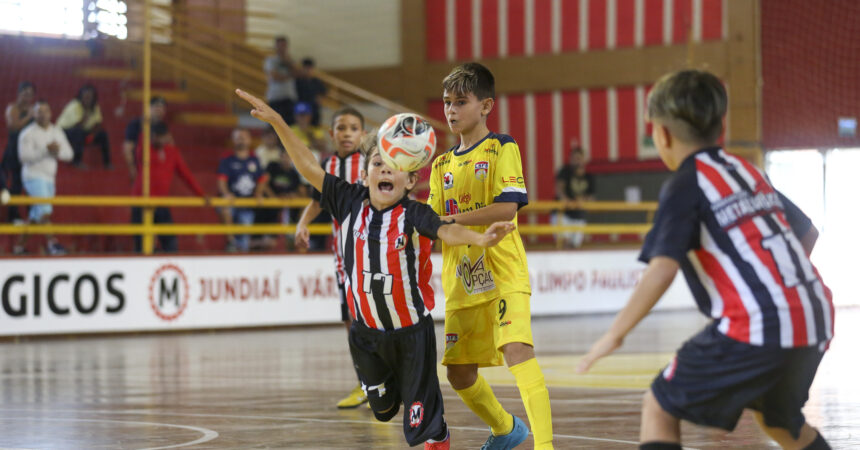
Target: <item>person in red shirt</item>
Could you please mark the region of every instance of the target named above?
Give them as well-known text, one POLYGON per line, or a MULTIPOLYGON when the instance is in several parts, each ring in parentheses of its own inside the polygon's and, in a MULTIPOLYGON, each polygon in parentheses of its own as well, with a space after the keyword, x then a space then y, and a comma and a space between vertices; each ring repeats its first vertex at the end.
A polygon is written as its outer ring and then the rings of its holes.
MULTIPOLYGON (((169 196, 170 186, 174 175, 178 175, 192 192, 198 196, 205 197, 204 192, 185 163, 178 148, 171 144, 167 127, 162 123, 157 123, 152 126, 152 140, 150 158, 150 197, 169 196)), ((162 252, 176 252, 178 248, 178 241, 176 235, 158 235, 158 239, 162 252)), ((154 224, 169 224, 173 223, 170 210, 165 207, 157 207, 154 212, 154 224)), ((137 170, 132 195, 142 195, 142 170, 137 170)), ((138 224, 142 223, 142 208, 134 207, 131 212, 131 223, 138 224)), ((141 242, 141 236, 135 235, 134 240, 135 251, 140 252, 142 247, 141 242)), ((142 168, 142 152, 138 152, 135 159, 137 168, 142 168)))

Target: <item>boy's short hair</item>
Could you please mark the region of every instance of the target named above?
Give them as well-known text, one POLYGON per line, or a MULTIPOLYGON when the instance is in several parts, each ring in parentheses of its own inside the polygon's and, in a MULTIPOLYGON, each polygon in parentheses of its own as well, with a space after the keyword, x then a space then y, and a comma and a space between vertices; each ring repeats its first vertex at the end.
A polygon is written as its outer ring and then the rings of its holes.
POLYGON ((35 92, 36 91, 36 87, 35 86, 32 82, 28 81, 23 81, 19 83, 17 91, 19 93, 27 89, 31 89, 35 92))
POLYGON ((714 75, 706 71, 692 70, 685 70, 665 75, 659 79, 649 94, 647 104, 647 112, 650 120, 657 120, 667 127, 674 136, 685 142, 707 145, 715 143, 719 139, 723 126, 722 122, 727 110, 727 94, 721 81, 714 75))
POLYGON ((166 99, 164 97, 160 96, 152 96, 150 99, 150 105, 152 106, 158 104, 165 106, 167 105, 166 99))
POLYGON ((456 95, 467 95, 472 92, 479 100, 483 100, 487 98, 495 99, 494 77, 488 68, 478 63, 469 62, 456 67, 444 78, 442 83, 443 89, 456 95))
POLYGON ((357 117, 360 121, 362 130, 364 129, 365 123, 364 117, 361 112, 356 109, 352 107, 345 107, 338 110, 334 113, 332 117, 331 122, 333 128, 338 117, 346 115, 351 115, 357 117))

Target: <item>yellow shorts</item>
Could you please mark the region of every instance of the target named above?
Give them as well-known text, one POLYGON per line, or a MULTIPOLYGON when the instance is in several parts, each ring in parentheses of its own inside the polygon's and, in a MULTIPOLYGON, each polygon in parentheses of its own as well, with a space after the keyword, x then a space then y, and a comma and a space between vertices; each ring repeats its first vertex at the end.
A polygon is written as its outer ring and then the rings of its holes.
POLYGON ((504 360, 501 348, 508 343, 517 342, 533 345, 530 323, 530 295, 525 293, 512 293, 483 304, 472 307, 446 312, 445 321, 445 348, 442 360, 442 365, 459 364, 477 364, 481 367, 504 365, 504 360))

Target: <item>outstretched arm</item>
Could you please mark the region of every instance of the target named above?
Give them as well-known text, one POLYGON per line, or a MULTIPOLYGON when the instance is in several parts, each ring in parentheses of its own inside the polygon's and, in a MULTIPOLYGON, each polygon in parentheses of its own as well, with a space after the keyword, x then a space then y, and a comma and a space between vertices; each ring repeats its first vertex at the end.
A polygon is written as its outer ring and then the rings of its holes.
POLYGON ((621 346, 625 337, 650 311, 671 284, 679 268, 678 262, 671 258, 663 256, 653 257, 625 307, 618 313, 610 328, 591 348, 578 365, 577 372, 584 373, 599 359, 608 355, 621 346))
POLYGON ((312 153, 293 132, 280 115, 270 107, 262 100, 238 88, 235 93, 252 105, 251 115, 256 118, 272 125, 293 162, 295 167, 317 190, 321 192, 325 173, 312 153))
POLYGON ((497 244, 509 233, 515 229, 515 224, 508 222, 496 222, 489 227, 484 233, 479 233, 461 225, 454 223, 446 223, 441 226, 437 233, 438 237, 448 245, 452 246, 463 245, 476 245, 484 248, 493 246, 497 244))

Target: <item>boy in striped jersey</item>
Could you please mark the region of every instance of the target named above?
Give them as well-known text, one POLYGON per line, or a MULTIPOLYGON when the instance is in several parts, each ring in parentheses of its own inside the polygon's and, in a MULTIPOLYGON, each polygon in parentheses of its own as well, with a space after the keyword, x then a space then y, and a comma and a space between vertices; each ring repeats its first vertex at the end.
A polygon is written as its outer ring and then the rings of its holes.
POLYGON ((351 184, 321 169, 310 152, 292 132, 280 116, 261 100, 237 89, 239 95, 253 105, 252 115, 273 125, 296 167, 321 194, 319 205, 341 223, 340 238, 344 259, 344 281, 349 311, 353 320, 349 335, 350 349, 360 379, 376 418, 382 421, 391 420, 398 412, 402 402, 404 435, 410 446, 425 442, 425 449, 450 449, 450 437, 443 416, 443 402, 436 371, 436 351, 435 334, 430 311, 434 305, 434 293, 429 281, 432 271, 430 256, 433 239, 440 238, 449 246, 468 245, 485 248, 495 245, 515 227, 509 221, 492 224, 484 233, 478 233, 460 225, 442 221, 429 206, 410 200, 408 194, 418 181, 417 174, 396 171, 383 163, 372 137, 364 146, 366 150, 362 184, 351 184))
POLYGON ((682 270, 699 309, 714 321, 680 348, 672 362, 657 376, 643 402, 640 440, 644 449, 680 449, 680 420, 733 430, 744 409, 752 409, 761 428, 783 448, 828 449, 828 443, 806 421, 801 411, 821 358, 833 336, 834 312, 831 295, 808 256, 817 238, 817 230, 800 210, 772 187, 765 175, 748 162, 725 152, 715 144, 721 135, 727 104, 726 92, 720 80, 708 72, 689 70, 668 75, 659 80, 649 95, 647 111, 654 142, 668 168, 676 172, 663 186, 653 228, 645 239, 640 259, 649 265, 625 308, 618 314, 608 332, 595 343, 579 364, 579 372, 587 371, 594 362, 618 348, 629 331, 644 318, 671 283, 678 269, 682 270))
MULTIPOLYGON (((357 110, 348 107, 336 111, 333 116, 330 136, 335 146, 335 153, 323 162, 322 166, 325 172, 338 177, 351 184, 360 182, 360 173, 364 163, 364 156, 359 150, 361 139, 365 135, 363 115, 357 110)), ((335 258, 335 268, 341 302, 341 319, 349 331, 351 320, 346 301, 346 291, 344 285, 343 259, 340 224, 337 220, 333 220, 331 245, 335 258)), ((297 224, 296 239, 297 245, 307 248, 311 242, 308 225, 316 219, 323 210, 320 204, 320 192, 314 188, 312 195, 312 201, 303 211, 297 224)), ((360 381, 351 392, 337 403, 338 408, 354 408, 367 401, 367 397, 362 389, 360 381)))

